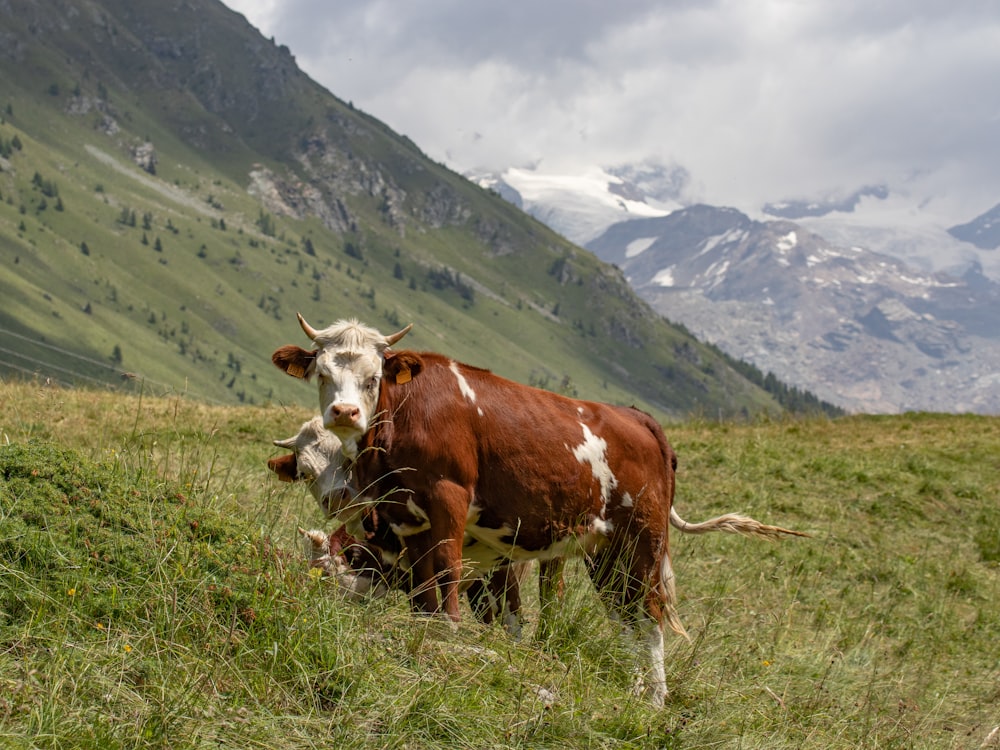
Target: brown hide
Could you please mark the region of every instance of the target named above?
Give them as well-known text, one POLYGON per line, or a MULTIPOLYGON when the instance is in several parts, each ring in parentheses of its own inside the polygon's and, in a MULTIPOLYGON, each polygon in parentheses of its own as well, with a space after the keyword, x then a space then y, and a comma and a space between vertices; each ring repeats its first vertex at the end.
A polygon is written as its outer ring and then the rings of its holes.
MULTIPOLYGON (((627 622, 636 623, 648 663, 636 686, 660 707, 667 693, 663 659, 663 625, 685 634, 676 612, 673 575, 668 548, 668 525, 690 535, 718 531, 771 539, 801 534, 733 513, 698 523, 687 523, 673 508, 677 459, 657 421, 637 409, 572 399, 516 383, 434 353, 408 351, 390 352, 380 343, 389 339, 352 321, 340 321, 327 329, 329 344, 314 352, 286 346, 274 354, 275 364, 290 374, 308 378, 315 370, 321 371, 320 405, 331 429, 352 445, 354 482, 378 503, 379 513, 404 533, 412 575, 414 605, 428 612, 444 611, 453 621, 459 619, 458 596, 463 564, 463 538, 470 537, 464 548, 480 569, 496 564, 496 555, 513 560, 539 559, 543 612, 557 586, 555 557, 584 554, 592 580, 603 599, 627 622), (354 370, 327 363, 324 355, 338 356, 337 336, 348 332, 369 338, 363 363, 354 370), (382 376, 377 393, 370 387, 356 404, 356 390, 373 379, 372 364, 382 352, 382 376)), ((319 334, 303 324, 303 330, 315 340, 319 334)))
POLYGON ((475 395, 475 402, 461 392, 451 360, 438 354, 402 351, 386 359, 378 406, 380 417, 362 440, 356 468, 360 484, 374 483, 376 496, 386 496, 385 511, 389 518, 411 498, 430 516, 431 530, 407 538, 418 580, 441 584, 443 600, 440 605, 432 587, 418 604, 431 612, 442 606, 457 619, 457 579, 461 569, 461 544, 471 501, 481 510, 477 526, 485 530, 517 529, 516 534, 497 533, 502 544, 516 544, 525 556, 545 557, 556 540, 587 534, 593 521, 610 521, 613 527, 604 547, 589 550, 595 584, 627 618, 634 615, 639 604, 656 623, 666 614, 673 628, 667 581, 661 581, 662 562, 667 554, 667 530, 674 489, 674 455, 655 420, 638 410, 575 400, 508 381, 482 369, 458 364, 462 376, 475 395), (584 424, 598 440, 607 441, 603 454, 618 486, 607 490, 606 516, 601 483, 593 463, 574 456, 586 444, 584 424), (613 581, 617 561, 629 572, 613 581))

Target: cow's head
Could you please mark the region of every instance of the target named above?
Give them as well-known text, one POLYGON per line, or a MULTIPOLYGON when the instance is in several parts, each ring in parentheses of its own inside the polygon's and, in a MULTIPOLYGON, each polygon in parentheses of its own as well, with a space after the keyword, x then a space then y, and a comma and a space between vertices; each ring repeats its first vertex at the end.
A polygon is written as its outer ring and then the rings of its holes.
POLYGON ((342 469, 343 458, 340 440, 323 426, 322 418, 317 416, 303 424, 297 434, 291 438, 273 441, 276 446, 294 451, 290 454, 269 459, 266 465, 283 481, 305 481, 317 502, 329 518, 342 510, 351 502, 353 495, 348 476, 342 469))
POLYGON ((372 426, 388 348, 398 342, 411 328, 412 324, 398 332, 387 336, 354 320, 341 320, 322 330, 313 329, 299 313, 298 320, 303 330, 318 348, 309 351, 293 346, 280 347, 271 357, 274 364, 292 376, 309 379, 314 373, 318 378, 321 415, 325 426, 340 438, 347 453, 354 453, 358 439, 372 426))

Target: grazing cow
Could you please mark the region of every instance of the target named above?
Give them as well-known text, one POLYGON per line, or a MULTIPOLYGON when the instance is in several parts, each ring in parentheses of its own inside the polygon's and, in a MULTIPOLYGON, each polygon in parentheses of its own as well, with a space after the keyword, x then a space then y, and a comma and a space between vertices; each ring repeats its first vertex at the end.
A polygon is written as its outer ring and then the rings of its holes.
POLYGON ((674 578, 668 548, 668 524, 690 532, 724 530, 772 538, 797 533, 731 514, 696 525, 684 523, 673 508, 676 458, 658 423, 642 411, 577 400, 519 384, 435 353, 391 350, 410 327, 388 337, 353 320, 338 322, 323 330, 315 330, 299 315, 300 326, 318 348, 280 347, 271 357, 276 366, 297 377, 317 376, 323 424, 341 439, 343 452, 352 458, 356 484, 375 497, 411 551, 415 582, 414 601, 420 609, 458 619, 458 587, 463 568, 462 539, 469 534, 496 559, 523 560, 585 555, 592 581, 605 602, 625 623, 638 625, 646 650, 645 674, 638 685, 654 704, 662 706, 667 692, 664 672, 663 625, 685 635, 675 608, 674 578))
MULTIPOLYGON (((276 446, 292 450, 290 454, 270 459, 267 464, 282 482, 305 481, 317 503, 328 519, 339 516, 345 522, 329 535, 319 530, 300 531, 306 541, 310 564, 336 579, 339 587, 353 600, 365 595, 384 596, 391 588, 410 591, 407 561, 402 543, 390 526, 380 515, 378 505, 351 502, 356 494, 341 466, 343 461, 339 439, 323 427, 321 416, 303 423, 295 437, 273 441, 276 446)), ((503 564, 486 574, 485 580, 477 578, 467 582, 466 593, 473 611, 480 621, 488 624, 501 617, 506 630, 516 636, 520 636, 520 587, 530 567, 530 563, 516 563, 512 565, 503 564)), ((545 599, 547 580, 555 575, 549 566, 541 571, 540 592, 545 599)), ((469 538, 469 546, 476 542, 469 538)))

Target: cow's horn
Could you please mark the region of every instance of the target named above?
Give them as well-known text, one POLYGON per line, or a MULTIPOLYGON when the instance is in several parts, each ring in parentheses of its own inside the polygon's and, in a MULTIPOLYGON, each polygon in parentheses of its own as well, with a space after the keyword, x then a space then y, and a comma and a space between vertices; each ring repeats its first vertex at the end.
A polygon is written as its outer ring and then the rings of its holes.
POLYGON ((411 323, 401 330, 399 332, 386 336, 386 342, 388 346, 393 346, 411 330, 414 325, 411 323))
POLYGON ((318 332, 307 323, 301 314, 297 312, 296 314, 300 325, 305 334, 309 337, 310 340, 315 341, 318 332))
POLYGON ((278 440, 274 440, 273 443, 275 446, 287 449, 290 449, 294 447, 296 442, 296 437, 282 439, 278 440))

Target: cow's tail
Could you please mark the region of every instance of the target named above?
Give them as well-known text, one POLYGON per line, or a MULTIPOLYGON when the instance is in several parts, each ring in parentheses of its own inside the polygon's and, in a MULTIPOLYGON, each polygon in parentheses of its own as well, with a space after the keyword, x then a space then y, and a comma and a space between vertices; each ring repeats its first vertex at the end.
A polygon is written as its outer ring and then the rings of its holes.
POLYGON ((764 524, 749 517, 739 514, 727 514, 699 523, 690 523, 681 518, 675 509, 671 506, 670 517, 670 524, 683 533, 700 534, 718 531, 762 538, 773 541, 788 536, 810 537, 809 534, 776 526, 764 524))
POLYGON ((660 598, 663 608, 663 619, 665 624, 676 633, 686 639, 691 640, 681 621, 676 608, 676 594, 675 579, 669 553, 664 553, 660 563, 660 578, 659 582, 660 592, 660 598))

